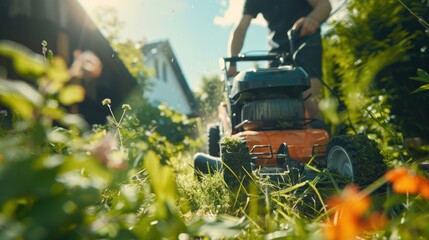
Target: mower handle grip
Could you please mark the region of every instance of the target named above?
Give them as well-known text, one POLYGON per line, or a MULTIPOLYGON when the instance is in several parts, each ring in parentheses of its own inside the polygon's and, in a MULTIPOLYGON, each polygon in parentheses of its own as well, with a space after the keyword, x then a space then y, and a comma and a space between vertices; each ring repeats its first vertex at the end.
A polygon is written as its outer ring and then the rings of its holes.
POLYGON ((285 52, 280 52, 276 53, 270 53, 262 55, 249 55, 241 54, 237 56, 227 57, 223 57, 219 59, 219 65, 221 69, 225 69, 227 61, 228 62, 238 62, 259 61, 278 61, 281 63, 285 62, 288 58, 289 54, 285 52))
POLYGON ((277 54, 258 55, 252 55, 248 56, 243 54, 239 54, 241 55, 231 57, 227 57, 223 58, 225 62, 229 62, 248 61, 270 61, 277 60, 278 58, 277 54))
POLYGON ((289 52, 271 52, 267 54, 261 55, 251 55, 239 54, 238 56, 224 57, 219 59, 219 65, 222 70, 226 69, 226 62, 230 62, 234 63, 238 62, 255 61, 277 61, 281 64, 280 65, 291 59, 291 53, 294 53, 295 49, 294 41, 296 40, 296 37, 299 33, 301 29, 292 29, 292 28, 287 31, 287 36, 289 40, 290 47, 289 52))

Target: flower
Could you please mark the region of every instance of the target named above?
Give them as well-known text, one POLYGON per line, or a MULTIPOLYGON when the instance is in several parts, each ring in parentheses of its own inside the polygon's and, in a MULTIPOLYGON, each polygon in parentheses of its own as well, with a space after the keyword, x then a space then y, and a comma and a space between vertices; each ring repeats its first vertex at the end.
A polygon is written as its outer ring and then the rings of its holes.
POLYGON ((325 236, 329 239, 351 239, 358 235, 360 232, 361 227, 359 222, 360 218, 367 210, 369 208, 370 202, 369 198, 359 196, 359 191, 357 187, 353 185, 348 185, 342 192, 339 196, 331 197, 328 201, 328 209, 334 209, 335 213, 331 216, 330 223, 325 230, 325 236))
POLYGON ((414 172, 404 167, 399 167, 388 171, 385 175, 386 180, 393 184, 392 188, 396 193, 405 194, 416 194, 420 195, 426 199, 429 199, 429 180, 426 178, 418 175, 414 172))
POLYGON ((47 42, 48 41, 44 40, 41 42, 43 55, 45 55, 47 51, 47 42))
POLYGON ((103 67, 103 65, 101 61, 96 54, 91 51, 87 51, 81 52, 80 50, 76 50, 73 54, 74 54, 74 61, 71 66, 69 70, 71 76, 75 78, 92 79, 97 78, 101 75, 103 67))
POLYGON ((128 104, 123 104, 122 107, 122 109, 127 110, 131 110, 131 106, 128 104))
POLYGON ((105 98, 102 102, 103 105, 110 105, 111 103, 111 99, 107 98, 105 98))
POLYGON ((366 214, 371 204, 370 198, 366 195, 362 194, 356 186, 352 185, 348 185, 341 193, 339 196, 335 196, 328 199, 328 208, 334 210, 334 214, 331 215, 324 230, 325 239, 354 239, 366 231, 381 229, 387 221, 387 219, 382 213, 376 213, 368 215, 366 214))
POLYGON ((117 147, 118 144, 113 134, 108 133, 96 143, 92 145, 88 145, 83 148, 89 151, 93 157, 94 156, 100 163, 109 168, 114 169, 125 169, 127 166, 126 158, 125 154, 122 150, 118 150, 117 147))

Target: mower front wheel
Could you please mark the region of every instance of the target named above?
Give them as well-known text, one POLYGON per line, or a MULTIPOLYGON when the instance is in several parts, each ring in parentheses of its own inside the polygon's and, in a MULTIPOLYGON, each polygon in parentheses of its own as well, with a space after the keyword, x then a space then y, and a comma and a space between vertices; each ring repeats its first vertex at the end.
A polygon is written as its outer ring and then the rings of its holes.
POLYGON ((207 153, 211 156, 216 157, 220 157, 220 148, 219 144, 220 138, 220 129, 218 124, 211 124, 207 126, 207 153))
POLYGON ((352 182, 362 187, 364 187, 372 183, 384 174, 387 168, 385 164, 375 141, 370 139, 365 135, 359 134, 357 135, 344 135, 333 137, 327 147, 327 152, 326 157, 328 169, 333 172, 346 177, 352 182))

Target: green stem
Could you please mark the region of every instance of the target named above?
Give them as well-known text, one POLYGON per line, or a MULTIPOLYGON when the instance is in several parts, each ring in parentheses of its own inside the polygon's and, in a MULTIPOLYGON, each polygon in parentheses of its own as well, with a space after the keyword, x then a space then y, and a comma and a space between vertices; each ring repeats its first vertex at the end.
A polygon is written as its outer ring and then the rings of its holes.
POLYGON ((362 197, 368 196, 369 195, 373 192, 379 188, 387 182, 386 178, 383 176, 368 186, 359 193, 363 195, 362 197))
POLYGON ((118 123, 118 125, 120 125, 122 121, 125 114, 126 110, 124 109, 121 117, 118 123))
POLYGON ((321 196, 319 191, 318 191, 316 187, 312 182, 308 182, 308 184, 314 191, 319 199, 319 200, 321 203, 323 207, 323 209, 325 213, 327 212, 326 205, 323 200, 322 196, 321 196))
POLYGON ((422 18, 418 16, 408 7, 400 0, 398 0, 412 15, 418 19, 419 23, 427 29, 429 29, 429 24, 422 18))
POLYGON ((109 104, 107 105, 111 114, 111 115, 113 118, 115 124, 119 124, 118 123, 116 120, 115 115, 114 115, 110 105, 109 104))
POLYGON ((117 131, 120 143, 121 151, 123 149, 122 136, 120 130, 119 126, 118 128, 117 126, 117 131))

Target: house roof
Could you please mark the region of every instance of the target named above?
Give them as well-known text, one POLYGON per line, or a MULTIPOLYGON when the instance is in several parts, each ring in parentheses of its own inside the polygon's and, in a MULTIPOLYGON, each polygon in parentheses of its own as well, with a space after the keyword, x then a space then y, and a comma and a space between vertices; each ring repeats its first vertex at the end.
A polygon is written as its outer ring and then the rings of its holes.
POLYGON ((103 65, 103 69, 100 77, 96 78, 96 97, 92 100, 88 98, 79 106, 79 112, 91 123, 104 123, 106 118, 109 113, 105 111, 105 107, 100 103, 104 98, 108 98, 112 99, 112 107, 120 107, 121 104, 134 88, 137 82, 130 73, 111 46, 108 40, 102 34, 77 0, 62 0, 53 2, 49 0, 27 1, 10 0, 0 4, 0 39, 7 39, 21 44, 29 48, 35 52, 41 52, 41 41, 45 39, 48 43, 48 48, 53 51, 55 55, 61 55, 70 65, 73 60, 73 52, 76 50, 84 51, 89 50, 95 53, 100 59, 103 65))
POLYGON ((175 56, 170 44, 168 40, 163 40, 157 42, 145 44, 142 48, 142 52, 145 57, 146 61, 150 59, 159 53, 164 54, 167 59, 170 59, 170 63, 176 76, 177 76, 179 83, 182 88, 189 103, 193 110, 196 104, 194 96, 181 69, 177 59, 175 56))
MULTIPOLYGON (((114 71, 116 79, 110 79, 113 84, 110 84, 109 90, 113 92, 119 91, 117 94, 119 99, 122 100, 127 97, 131 90, 136 86, 137 82, 135 78, 131 74, 116 52, 92 20, 87 14, 81 5, 75 0, 70 0, 70 6, 73 10, 73 20, 75 29, 69 31, 77 34, 74 37, 77 43, 76 48, 88 49, 94 51, 103 61, 105 72, 114 71)), ((104 79, 109 77, 104 75, 104 79)))

